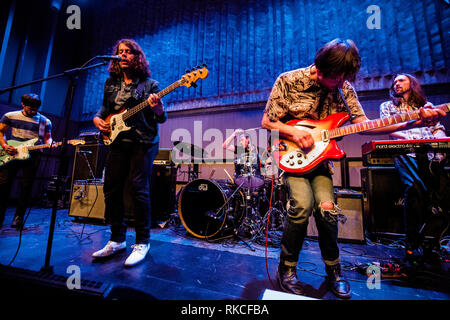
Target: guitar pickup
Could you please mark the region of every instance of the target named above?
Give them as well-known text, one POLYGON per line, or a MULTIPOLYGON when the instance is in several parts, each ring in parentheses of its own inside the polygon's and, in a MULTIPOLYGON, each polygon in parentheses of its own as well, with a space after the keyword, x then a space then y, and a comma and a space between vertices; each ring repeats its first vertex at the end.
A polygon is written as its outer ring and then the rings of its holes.
POLYGON ((328 142, 330 140, 329 137, 329 131, 325 129, 321 131, 321 135, 323 143, 324 142, 328 142))

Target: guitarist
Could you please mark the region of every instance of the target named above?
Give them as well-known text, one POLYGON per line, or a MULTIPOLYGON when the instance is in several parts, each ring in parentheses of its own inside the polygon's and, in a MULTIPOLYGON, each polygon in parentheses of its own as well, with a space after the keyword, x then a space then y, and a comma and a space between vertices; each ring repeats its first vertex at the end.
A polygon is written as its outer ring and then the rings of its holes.
MULTIPOLYGON (((40 97, 36 94, 30 93, 22 95, 21 100, 22 110, 5 113, 0 120, 0 143, 2 147, 8 154, 13 155, 17 154, 17 149, 6 142, 5 136, 8 129, 11 128, 11 139, 18 141, 27 141, 38 137, 43 143, 48 144, 52 143, 51 131, 52 125, 50 120, 38 112, 41 105, 40 97)), ((23 221, 26 210, 29 204, 30 195, 32 191, 33 182, 38 165, 38 152, 31 152, 30 159, 23 161, 13 161, 0 167, 0 226, 2 225, 6 209, 8 204, 7 202, 14 178, 21 169, 22 177, 20 181, 20 191, 18 201, 14 218, 11 226, 19 229, 23 227, 23 221)))
MULTIPOLYGON (((432 258, 432 251, 436 249, 439 253, 439 246, 440 237, 435 237, 435 243, 430 246, 425 246, 424 239, 420 231, 430 215, 429 207, 433 207, 437 210, 444 210, 445 215, 450 208, 449 197, 449 179, 442 170, 447 161, 446 155, 430 152, 423 151, 404 155, 399 155, 394 158, 395 166, 405 187, 404 217, 406 232, 405 262, 411 266, 421 265, 427 259, 432 258)), ((390 88, 390 100, 383 102, 380 106, 380 117, 382 118, 411 111, 429 104, 418 79, 409 74, 403 73, 396 76, 390 88)), ((395 140, 433 139, 446 137, 445 127, 435 120, 428 122, 428 126, 390 133, 390 137, 395 140)))
MULTIPOLYGON (((307 119, 320 120, 331 114, 338 112, 351 112, 352 123, 368 121, 355 90, 349 82, 354 80, 360 68, 361 60, 358 49, 351 40, 335 39, 323 46, 316 54, 313 65, 281 74, 274 84, 263 115, 262 126, 270 130, 278 130, 279 134, 295 142, 301 149, 308 150, 314 146, 314 140, 310 133, 285 124, 290 119, 307 119), (341 96, 338 89, 342 92, 341 96)), ((350 284, 342 277, 338 244, 337 245, 339 209, 334 201, 334 193, 331 173, 326 163, 303 175, 288 174, 286 178, 290 198, 287 222, 282 237, 280 259, 277 276, 280 287, 287 292, 304 295, 305 291, 304 286, 299 282, 296 271, 298 259, 307 230, 309 216, 314 213, 319 236, 319 244, 327 275, 327 281, 333 294, 341 298, 351 298, 350 284)), ((434 121, 444 114, 433 109, 422 109, 420 113, 421 117, 414 125, 423 125, 423 119, 434 121)), ((387 133, 413 125, 409 123, 396 125, 369 131, 376 134, 387 133)))
POLYGON ((157 82, 149 78, 150 74, 148 62, 142 49, 134 40, 124 39, 118 41, 113 50, 113 54, 121 57, 122 61, 112 61, 109 66, 110 77, 105 82, 103 104, 93 120, 96 127, 103 132, 109 132, 109 127, 105 119, 112 113, 116 113, 124 107, 132 107, 146 99, 149 103, 150 107, 135 115, 129 124, 134 128, 120 134, 111 146, 106 160, 104 186, 105 204, 105 214, 111 225, 111 238, 103 249, 92 254, 94 258, 107 257, 126 249, 126 235, 127 227, 124 222, 124 209, 123 194, 126 180, 130 178, 135 220, 136 243, 131 254, 125 261, 126 268, 133 266, 145 259, 150 247, 150 231, 151 221, 150 216, 151 212, 149 190, 149 185, 153 162, 158 152, 159 144, 158 124, 166 121, 167 115, 163 108, 162 102, 156 94, 159 90, 157 82))

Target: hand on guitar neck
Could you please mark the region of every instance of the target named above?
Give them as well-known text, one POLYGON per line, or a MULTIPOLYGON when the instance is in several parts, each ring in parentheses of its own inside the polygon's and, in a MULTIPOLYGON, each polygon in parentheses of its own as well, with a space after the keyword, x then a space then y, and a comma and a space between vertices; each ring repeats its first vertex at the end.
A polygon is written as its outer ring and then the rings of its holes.
POLYGON ((147 100, 147 101, 154 112, 159 116, 163 114, 164 112, 163 105, 160 98, 157 94, 150 94, 150 95, 147 100))
MULTIPOLYGON (((161 100, 159 96, 156 94, 150 94, 150 95, 147 99, 148 104, 157 115, 160 115, 164 113, 163 105, 161 100)), ((109 121, 104 120, 98 117, 94 117, 93 122, 96 127, 101 131, 107 133, 111 132, 111 129, 109 121)))

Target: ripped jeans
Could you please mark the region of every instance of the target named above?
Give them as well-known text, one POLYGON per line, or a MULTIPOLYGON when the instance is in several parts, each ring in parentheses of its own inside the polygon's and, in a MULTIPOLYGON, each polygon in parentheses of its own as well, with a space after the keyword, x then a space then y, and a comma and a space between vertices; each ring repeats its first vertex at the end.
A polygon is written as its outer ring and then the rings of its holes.
POLYGON ((324 263, 331 266, 339 263, 339 250, 337 242, 338 236, 338 221, 342 216, 339 207, 335 204, 333 182, 329 170, 324 166, 320 166, 312 172, 302 176, 288 175, 286 181, 289 193, 289 202, 288 217, 281 243, 280 263, 293 267, 297 265, 298 258, 307 232, 309 218, 313 213, 318 232, 319 245, 324 263))

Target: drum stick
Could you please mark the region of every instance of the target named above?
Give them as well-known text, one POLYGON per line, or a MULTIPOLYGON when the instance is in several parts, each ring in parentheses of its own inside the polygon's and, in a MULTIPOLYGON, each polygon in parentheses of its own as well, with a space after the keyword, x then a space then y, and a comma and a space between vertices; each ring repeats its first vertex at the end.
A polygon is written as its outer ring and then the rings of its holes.
POLYGON ((250 131, 255 130, 262 129, 262 127, 256 127, 254 128, 246 129, 243 131, 247 132, 245 131, 250 131))
POLYGON ((234 182, 234 180, 230 175, 225 168, 223 169, 229 178, 232 182, 233 184, 234 182))
POLYGON ((213 168, 210 174, 209 179, 210 180, 211 180, 215 172, 215 168, 213 168))

